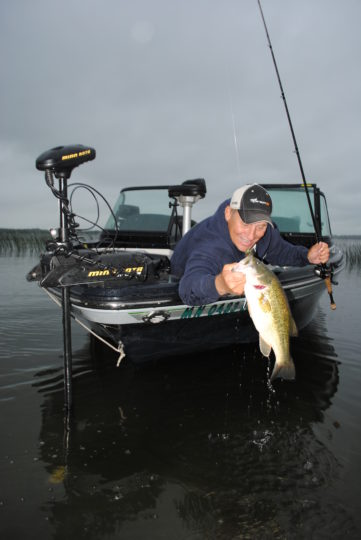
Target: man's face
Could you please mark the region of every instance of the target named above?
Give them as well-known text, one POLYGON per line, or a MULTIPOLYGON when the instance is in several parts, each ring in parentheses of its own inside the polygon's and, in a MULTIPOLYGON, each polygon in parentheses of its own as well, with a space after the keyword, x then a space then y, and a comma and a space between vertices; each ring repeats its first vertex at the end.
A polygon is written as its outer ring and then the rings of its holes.
POLYGON ((250 224, 247 224, 243 222, 237 210, 233 210, 228 205, 225 210, 225 218, 227 222, 230 236, 232 241, 239 251, 245 252, 247 250, 251 249, 265 234, 267 227, 267 223, 262 221, 250 224))

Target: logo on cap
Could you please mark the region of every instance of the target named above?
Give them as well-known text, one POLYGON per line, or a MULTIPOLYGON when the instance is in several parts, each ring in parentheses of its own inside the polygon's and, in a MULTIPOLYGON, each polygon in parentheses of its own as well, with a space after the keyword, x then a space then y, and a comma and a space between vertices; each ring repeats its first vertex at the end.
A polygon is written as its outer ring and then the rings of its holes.
POLYGON ((251 198, 250 201, 251 203, 255 204, 259 203, 257 204, 262 204, 268 206, 270 206, 270 203, 267 201, 263 201, 256 198, 251 198))

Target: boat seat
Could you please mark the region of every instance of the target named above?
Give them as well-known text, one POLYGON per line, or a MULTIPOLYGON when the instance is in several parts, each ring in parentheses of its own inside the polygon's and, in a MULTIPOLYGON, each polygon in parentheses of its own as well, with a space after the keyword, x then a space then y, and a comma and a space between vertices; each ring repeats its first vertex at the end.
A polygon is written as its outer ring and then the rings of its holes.
POLYGON ((201 178, 197 179, 184 181, 181 185, 171 186, 168 191, 170 197, 191 196, 193 197, 204 198, 206 193, 206 184, 204 179, 201 178))

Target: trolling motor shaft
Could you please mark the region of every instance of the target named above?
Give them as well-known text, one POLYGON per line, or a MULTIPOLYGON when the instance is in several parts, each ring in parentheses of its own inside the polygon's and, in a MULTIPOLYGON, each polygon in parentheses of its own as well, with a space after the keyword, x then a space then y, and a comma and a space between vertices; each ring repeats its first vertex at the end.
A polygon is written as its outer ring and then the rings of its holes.
MULTIPOLYGON (((46 182, 59 202, 59 224, 61 244, 67 252, 68 251, 73 230, 76 225, 69 210, 68 191, 67 182, 71 175, 73 169, 85 162, 94 159, 96 154, 94 149, 80 145, 72 145, 70 146, 60 146, 50 149, 39 156, 36 161, 36 167, 38 170, 45 171, 45 178, 46 182), (57 190, 54 185, 53 174, 59 181, 59 187, 57 190)), ((71 315, 70 286, 62 287, 62 313, 63 335, 64 359, 64 391, 65 407, 69 413, 72 408, 72 353, 71 330, 71 315)))

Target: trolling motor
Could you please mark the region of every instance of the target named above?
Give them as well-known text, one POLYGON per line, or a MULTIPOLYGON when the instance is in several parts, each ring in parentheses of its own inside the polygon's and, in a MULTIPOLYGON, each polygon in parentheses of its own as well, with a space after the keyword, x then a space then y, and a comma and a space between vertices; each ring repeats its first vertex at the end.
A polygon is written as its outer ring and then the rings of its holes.
POLYGON ((79 225, 75 223, 73 214, 70 212, 67 189, 67 181, 70 177, 73 169, 86 162, 94 159, 96 155, 95 149, 81 145, 71 145, 69 146, 60 146, 50 149, 39 156, 36 161, 36 167, 38 170, 45 171, 45 179, 48 186, 59 201, 59 219, 60 225, 58 235, 55 229, 51 230, 52 239, 59 239, 65 251, 67 251, 69 241, 74 234, 75 228, 79 225), (59 189, 55 188, 53 175, 59 180, 59 189))
MULTIPOLYGON (((75 222, 74 217, 69 208, 68 191, 67 182, 71 175, 73 169, 86 162, 94 159, 96 155, 95 149, 81 145, 71 145, 69 146, 60 146, 50 149, 39 156, 36 161, 36 168, 41 171, 45 171, 45 178, 46 182, 59 202, 59 233, 53 230, 52 235, 54 240, 56 240, 57 249, 65 254, 70 254, 70 247, 71 239, 77 226, 75 222), (54 185, 54 175, 59 181, 59 187, 57 190, 54 185)), ((68 412, 72 409, 72 362, 71 329, 70 287, 64 286, 62 289, 62 311, 64 354, 64 383, 65 405, 68 412)))

